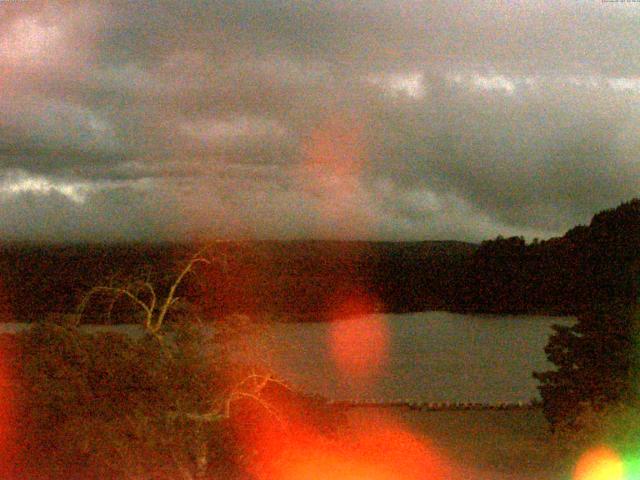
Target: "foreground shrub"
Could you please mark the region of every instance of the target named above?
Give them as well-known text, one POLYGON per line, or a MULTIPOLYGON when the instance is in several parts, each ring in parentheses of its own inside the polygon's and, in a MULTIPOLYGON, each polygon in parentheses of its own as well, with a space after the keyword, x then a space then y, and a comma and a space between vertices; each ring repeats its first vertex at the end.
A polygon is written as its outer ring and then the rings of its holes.
POLYGON ((245 471, 252 461, 255 444, 248 441, 256 432, 256 428, 285 428, 288 422, 304 422, 329 434, 345 422, 344 417, 319 397, 301 395, 259 368, 235 365, 206 344, 212 339, 190 324, 174 326, 165 343, 160 343, 155 335, 147 335, 137 338, 111 332, 88 334, 76 327, 37 323, 27 331, 4 337, 3 358, 11 363, 13 389, 19 422, 15 432, 15 444, 21 447, 12 461, 15 469, 2 477, 17 480, 90 479, 137 479, 246 478, 245 471))
POLYGON ((209 365, 204 348, 167 348, 150 336, 134 339, 123 334, 109 332, 89 335, 72 326, 37 324, 27 331, 17 334, 13 342, 12 366, 16 399, 21 421, 17 432, 22 461, 18 461, 20 478, 129 478, 152 473, 158 478, 166 472, 167 479, 181 471, 197 474, 202 455, 209 456, 207 449, 212 430, 187 419, 181 412, 202 413, 210 411, 220 384, 219 373, 209 365))
POLYGON ((251 417, 257 406, 267 426, 298 409, 313 418, 323 401, 313 402, 286 388, 286 399, 274 397, 273 385, 285 386, 247 357, 241 367, 230 362, 233 341, 245 334, 251 322, 244 316, 209 322, 205 332, 197 310, 178 295, 182 280, 197 266, 212 261, 202 256, 204 249, 192 257, 176 275, 166 291, 158 291, 148 279, 133 279, 126 282, 94 287, 83 297, 75 321, 65 324, 41 323, 13 336, 7 336, 0 342, 2 365, 10 373, 11 399, 1 399, 0 407, 12 406, 13 427, 11 444, 20 447, 0 460, 0 466, 12 466, 11 471, 0 470, 1 478, 42 480, 49 479, 184 479, 240 476, 250 457, 242 437, 251 425, 236 419, 251 417), (120 300, 130 301, 139 311, 143 336, 111 332, 85 334, 75 323, 96 298, 104 300, 109 310, 120 300))
POLYGON ((631 395, 636 381, 633 374, 637 354, 634 338, 638 315, 637 305, 607 305, 596 308, 579 316, 575 326, 554 326, 554 330, 545 349, 548 360, 556 366, 555 370, 534 373, 534 377, 541 383, 538 387, 542 398, 544 414, 553 429, 579 429, 580 418, 584 410, 598 412, 618 403, 631 395))

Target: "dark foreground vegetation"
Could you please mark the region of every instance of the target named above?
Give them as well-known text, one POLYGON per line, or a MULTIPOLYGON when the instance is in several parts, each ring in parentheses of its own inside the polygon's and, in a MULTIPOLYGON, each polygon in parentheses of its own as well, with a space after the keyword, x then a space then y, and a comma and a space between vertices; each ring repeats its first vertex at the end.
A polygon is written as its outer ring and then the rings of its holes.
MULTIPOLYGON (((267 313, 303 320, 322 320, 348 300, 357 297, 360 309, 393 312, 440 310, 475 313, 552 314, 574 315, 590 311, 595 304, 629 304, 634 288, 632 270, 637 271, 640 237, 640 200, 635 199, 618 207, 596 214, 588 226, 577 226, 561 237, 526 244, 522 237, 498 238, 477 245, 460 242, 247 241, 243 242, 222 242, 212 245, 211 256, 222 260, 202 267, 200 275, 187 278, 180 293, 207 309, 212 316, 224 313, 267 313)), ((85 292, 95 284, 122 280, 124 276, 146 276, 159 285, 167 285, 165 275, 196 249, 190 244, 118 244, 44 245, 11 244, 0 246, 0 316, 7 321, 28 321, 40 319, 50 312, 72 312, 85 292)), ((124 304, 112 310, 113 318, 130 316, 124 304)), ((107 321, 98 315, 92 321, 107 321)))
POLYGON ((206 342, 215 342, 222 347, 222 338, 204 338, 192 324, 172 322, 160 335, 146 335, 138 339, 112 332, 91 334, 81 333, 75 325, 36 324, 29 330, 13 335, 0 335, 0 349, 3 361, 3 398, 1 478, 9 480, 176 479, 247 478, 247 471, 261 467, 258 456, 261 446, 254 438, 267 428, 286 436, 287 424, 297 417, 309 419, 330 432, 342 423, 340 410, 329 406, 319 398, 306 396, 291 390, 257 365, 230 364, 223 348, 213 349, 206 342))
POLYGON ((237 350, 254 325, 243 316, 209 323, 207 330, 201 328, 199 308, 178 296, 178 289, 198 264, 211 262, 202 250, 192 255, 180 269, 168 271, 168 289, 162 290, 149 277, 139 277, 108 285, 95 285, 82 298, 78 311, 83 314, 93 306, 110 310, 120 299, 130 302, 139 312, 130 319, 142 326, 143 336, 134 336, 110 331, 88 334, 79 329, 82 318, 74 317, 56 322, 37 322, 19 333, 0 335, 0 478, 11 480, 98 479, 174 479, 246 478, 250 471, 255 478, 270 478, 262 471, 267 455, 262 437, 265 431, 279 438, 287 438, 292 422, 305 420, 305 424, 331 432, 340 424, 339 410, 320 399, 296 392, 272 375, 260 359, 249 354, 232 361, 231 348, 237 350))

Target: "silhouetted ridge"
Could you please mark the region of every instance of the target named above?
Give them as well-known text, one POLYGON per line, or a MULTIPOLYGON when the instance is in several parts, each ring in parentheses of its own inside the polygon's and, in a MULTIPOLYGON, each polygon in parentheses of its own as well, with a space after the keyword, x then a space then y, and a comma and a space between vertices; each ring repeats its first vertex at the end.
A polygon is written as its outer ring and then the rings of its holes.
MULTIPOLYGON (((289 314, 293 319, 325 320, 328 314, 342 308, 341 303, 357 300, 364 310, 394 312, 437 310, 469 312, 525 314, 578 314, 600 304, 627 304, 637 298, 636 283, 640 245, 640 199, 635 199, 596 214, 588 226, 576 226, 561 237, 526 244, 522 237, 498 238, 475 244, 452 241, 390 242, 306 240, 284 241, 234 241, 214 243, 209 254, 218 261, 199 268, 199 272, 186 281, 181 294, 209 315, 232 313, 258 313, 289 314)), ((5 319, 22 320, 40 319, 49 312, 72 312, 83 293, 96 284, 144 275, 163 289, 170 274, 197 248, 193 244, 101 244, 49 245, 8 244, 0 247, 0 312, 5 319)), ((121 305, 113 311, 116 319, 126 319, 131 314, 129 306, 121 305)))

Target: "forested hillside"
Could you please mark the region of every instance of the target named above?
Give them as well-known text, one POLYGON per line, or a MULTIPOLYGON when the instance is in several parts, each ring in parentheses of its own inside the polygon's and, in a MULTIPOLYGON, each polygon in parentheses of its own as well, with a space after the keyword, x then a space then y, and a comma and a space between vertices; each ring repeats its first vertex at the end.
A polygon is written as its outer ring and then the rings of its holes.
MULTIPOLYGON (((181 295, 210 315, 234 312, 288 314, 303 320, 323 320, 322 313, 355 300, 361 310, 403 312, 440 309, 465 312, 577 314, 599 303, 628 303, 634 298, 640 248, 640 200, 636 199, 595 215, 588 226, 576 226, 561 237, 527 244, 522 237, 497 238, 478 245, 462 242, 266 241, 219 242, 212 244, 206 254, 212 261, 185 281, 181 295)), ((147 278, 161 287, 178 265, 198 248, 195 244, 101 244, 45 245, 8 244, 0 247, 0 315, 6 320, 35 320, 50 312, 73 312, 85 292, 97 284, 121 283, 128 278, 147 278)), ((131 306, 122 301, 114 307, 112 319, 125 318, 131 306)), ((95 321, 107 321, 96 316, 95 321)))
MULTIPOLYGON (((180 294, 201 307, 210 315, 233 312, 248 313, 281 313, 304 314, 305 319, 321 319, 316 315, 356 296, 367 301, 362 304, 364 309, 388 311, 415 311, 444 308, 442 287, 453 273, 458 276, 464 260, 478 247, 464 242, 397 242, 305 241, 214 242, 205 254, 212 260, 186 279, 180 294)), ((4 245, 0 251, 0 276, 5 317, 17 320, 34 320, 50 312, 73 312, 85 292, 97 284, 121 283, 132 278, 148 278, 161 288, 169 288, 166 280, 199 246, 186 244, 21 245, 4 245)), ((126 317, 128 307, 124 301, 113 309, 113 318, 126 317)))
POLYGON ((595 306, 615 304, 627 305, 635 302, 637 296, 638 262, 640 258, 640 199, 635 199, 612 209, 606 210, 595 215, 588 226, 577 226, 568 231, 564 236, 526 245, 522 237, 502 238, 483 242, 473 256, 469 257, 455 291, 462 303, 457 303, 455 299, 450 299, 451 303, 467 311, 473 311, 575 314, 591 309, 595 306))

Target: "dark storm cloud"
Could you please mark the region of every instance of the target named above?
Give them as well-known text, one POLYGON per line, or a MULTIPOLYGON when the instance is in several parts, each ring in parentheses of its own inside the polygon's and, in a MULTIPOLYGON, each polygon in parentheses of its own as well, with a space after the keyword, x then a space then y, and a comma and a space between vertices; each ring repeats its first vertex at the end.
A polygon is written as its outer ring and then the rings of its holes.
POLYGON ((0 233, 11 238, 169 238, 186 234, 367 238, 452 238, 476 240, 500 234, 556 235, 605 208, 637 195, 640 166, 640 9, 636 5, 583 2, 447 2, 417 1, 352 1, 84 2, 77 5, 34 1, 1 3, 0 30, 0 233))
POLYGON ((385 127, 378 150, 380 172, 389 170, 388 158, 403 159, 390 166, 398 169, 397 181, 409 188, 426 182, 439 193, 454 192, 506 224, 552 231, 561 230, 570 221, 585 221, 593 212, 638 194, 639 168, 637 142, 630 131, 637 132, 637 96, 615 91, 606 86, 589 88, 573 84, 556 85, 553 80, 540 78, 536 87, 518 87, 510 94, 481 91, 470 94, 457 94, 450 89, 433 92, 418 109, 412 107, 410 111, 390 111, 384 118, 385 127))

